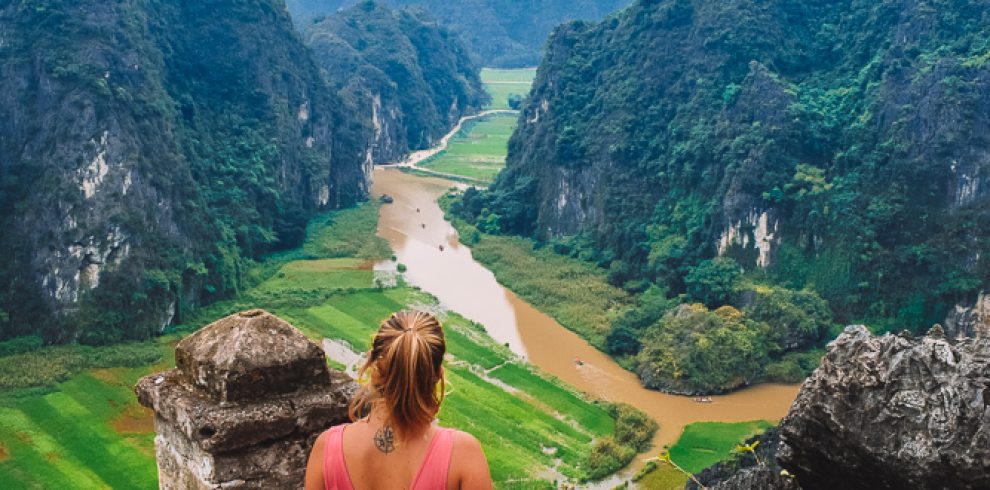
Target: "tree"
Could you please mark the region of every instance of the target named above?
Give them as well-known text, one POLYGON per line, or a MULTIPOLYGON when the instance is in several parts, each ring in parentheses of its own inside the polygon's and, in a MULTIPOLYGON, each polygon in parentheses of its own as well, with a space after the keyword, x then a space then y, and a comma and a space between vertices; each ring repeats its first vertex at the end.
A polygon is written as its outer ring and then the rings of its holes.
POLYGON ((736 292, 737 285, 742 272, 740 265, 733 258, 719 257, 711 260, 705 260, 689 271, 684 280, 687 291, 690 296, 710 307, 715 307, 728 304, 736 292))
POLYGON ((788 351, 810 347, 822 338, 831 326, 832 316, 827 304, 818 294, 811 290, 797 291, 776 287, 767 289, 758 290, 753 304, 746 308, 747 315, 754 320, 767 323, 770 328, 768 334, 775 350, 788 351))
POLYGON ((507 99, 507 104, 510 109, 516 110, 520 110, 524 101, 524 97, 521 95, 513 93, 509 93, 507 99))
POLYGON ((643 347, 637 358, 637 370, 645 386, 677 393, 696 394, 724 392, 741 387, 760 378, 767 362, 765 334, 767 325, 747 319, 740 310, 727 306, 711 311, 701 304, 679 306, 645 332, 642 343, 643 347))
POLYGON ((641 339, 645 330, 660 320, 668 311, 676 306, 676 300, 666 298, 666 290, 653 286, 638 298, 636 307, 627 311, 613 321, 610 331, 606 339, 606 348, 609 353, 616 356, 637 354, 641 347, 641 339))

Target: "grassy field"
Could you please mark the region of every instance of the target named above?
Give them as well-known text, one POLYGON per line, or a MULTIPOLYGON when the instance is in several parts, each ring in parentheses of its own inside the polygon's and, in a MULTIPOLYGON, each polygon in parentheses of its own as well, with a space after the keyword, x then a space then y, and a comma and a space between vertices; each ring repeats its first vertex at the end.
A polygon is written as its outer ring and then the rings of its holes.
POLYGON ((516 94, 526 97, 529 92, 536 74, 536 69, 515 69, 509 70, 484 68, 481 73, 481 77, 492 99, 489 109, 510 109, 507 102, 509 94, 516 94))
MULTIPOLYGON (((135 402, 132 386, 140 376, 174 366, 174 345, 182 335, 224 315, 259 306, 287 319, 313 339, 334 338, 349 344, 357 353, 366 350, 378 322, 392 312, 411 305, 438 309, 434 298, 408 287, 379 288, 374 284, 371 265, 375 259, 387 259, 391 252, 374 234, 378 205, 370 203, 317 217, 310 226, 306 243, 301 249, 280 254, 253 270, 257 285, 238 297, 200 310, 187 323, 154 342, 98 349, 70 346, 0 358, 0 365, 9 367, 0 377, 13 380, 0 390, 0 480, 2 488, 154 488, 157 480, 151 414, 135 402), (58 359, 53 370, 41 369, 47 359, 58 359)), ((483 443, 497 488, 553 488, 552 479, 581 479, 588 474, 587 457, 594 440, 613 435, 616 425, 604 406, 590 400, 520 362, 506 348, 493 342, 481 328, 450 311, 442 314, 448 339, 448 396, 440 416, 441 424, 470 431, 483 443)))
POLYGON ((5 488, 155 488, 157 484, 154 450, 154 435, 151 413, 137 404, 131 387, 140 376, 174 365, 173 349, 178 337, 164 337, 152 344, 159 352, 159 362, 144 366, 94 369, 76 375, 52 388, 43 390, 5 390, 0 395, 0 447, 4 448, 5 457, 0 459, 0 480, 5 488))
POLYGON ((712 422, 701 422, 688 425, 675 445, 671 447, 670 452, 672 460, 689 472, 695 473, 717 462, 730 456, 736 445, 743 443, 747 438, 762 432, 774 425, 769 422, 763 421, 736 423, 712 422))
MULTIPOLYGON (((672 461, 685 470, 693 474, 717 462, 730 457, 737 446, 753 435, 758 434, 773 426, 765 420, 739 423, 701 422, 688 425, 677 441, 669 450, 672 461)), ((660 490, 682 489, 687 480, 687 476, 668 465, 661 464, 657 469, 648 474, 638 482, 640 488, 660 490)))
POLYGON ((628 308, 632 300, 627 292, 608 283, 605 271, 591 263, 558 254, 547 248, 535 249, 532 240, 518 237, 490 235, 478 232, 476 228, 455 218, 453 222, 461 237, 468 237, 474 258, 494 273, 499 282, 542 311, 550 315, 562 325, 577 333, 598 349, 604 350, 605 338, 613 318, 628 308))
MULTIPOLYGON (((518 117, 516 114, 495 114, 479 120, 468 122, 456 136, 451 140, 447 149, 421 165, 432 170, 451 175, 460 176, 460 180, 473 184, 487 184, 493 181, 495 176, 504 168, 508 141, 515 128, 518 117)), ((492 96, 492 102, 486 109, 508 109, 508 94, 517 94, 525 97, 529 92, 535 73, 535 69, 504 70, 483 69, 481 75, 487 89, 492 96)))
POLYGON ((504 167, 508 141, 515 127, 517 116, 513 114, 495 114, 484 118, 466 123, 464 128, 450 141, 447 150, 421 165, 435 171, 462 176, 481 183, 490 183, 504 167))
MULTIPOLYGON (((540 376, 529 367, 516 361, 508 350, 489 339, 479 328, 456 314, 447 312, 444 319, 450 357, 447 365, 448 395, 439 418, 442 424, 470 431, 481 441, 490 462, 493 478, 504 488, 509 481, 536 482, 540 475, 556 465, 556 470, 563 475, 579 479, 584 472, 580 467, 594 438, 612 434, 615 424, 605 410, 559 384, 540 376), (555 455, 546 454, 542 448, 555 448, 555 455)), ((391 312, 411 304, 431 304, 433 299, 408 287, 381 291, 366 291, 336 296, 323 304, 307 308, 291 309, 278 312, 309 335, 344 340, 358 353, 368 349, 376 324, 391 312)))

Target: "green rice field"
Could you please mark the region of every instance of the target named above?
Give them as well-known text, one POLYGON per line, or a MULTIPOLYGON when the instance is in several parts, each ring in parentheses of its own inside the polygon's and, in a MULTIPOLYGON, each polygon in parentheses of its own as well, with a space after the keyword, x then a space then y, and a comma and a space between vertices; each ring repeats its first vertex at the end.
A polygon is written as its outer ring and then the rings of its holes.
POLYGON ((517 114, 493 114, 481 119, 466 123, 463 129, 451 140, 447 149, 433 158, 421 164, 425 168, 443 173, 457 175, 481 183, 490 183, 504 167, 508 141, 516 125, 517 114))
MULTIPOLYGON (((504 168, 508 141, 515 128, 518 114, 493 114, 481 119, 468 122, 456 136, 451 140, 447 149, 431 159, 421 164, 425 168, 450 175, 458 176, 466 182, 478 184, 487 184, 493 181, 495 176, 504 168)), ((536 69, 526 69, 504 70, 487 68, 482 70, 481 78, 492 97, 492 102, 486 109, 510 109, 507 102, 509 94, 517 94, 525 97, 529 93, 536 69)))
MULTIPOLYGON (((377 324, 390 313, 409 306, 437 309, 434 298, 407 286, 381 288, 373 282, 372 261, 385 260, 387 251, 373 234, 378 207, 370 203, 316 218, 308 231, 309 238, 301 250, 281 254, 252 273, 266 276, 238 298, 201 309, 190 324, 137 350, 146 360, 134 367, 88 368, 100 356, 81 347, 62 348, 58 356, 83 359, 66 364, 76 371, 57 379, 21 374, 16 388, 0 390, 0 478, 3 488, 153 488, 157 485, 152 414, 137 404, 132 389, 139 377, 174 366, 174 345, 181 336, 208 322, 238 310, 261 307, 287 319, 316 341, 326 338, 339 339, 358 352, 366 350, 377 324), (74 349, 87 352, 86 356, 69 356, 74 349)), ((488 337, 481 328, 452 312, 442 312, 450 352, 447 364, 448 395, 439 417, 442 424, 471 432, 482 442, 497 488, 553 488, 555 479, 582 480, 588 472, 584 466, 593 441, 613 434, 615 423, 604 406, 535 371, 488 337)), ((43 359, 44 353, 20 355, 43 359)))
POLYGON ((508 94, 516 94, 526 97, 529 92, 536 74, 536 69, 496 69, 484 68, 481 73, 481 78, 490 94, 492 99, 488 109, 509 109, 508 102, 508 94))
MULTIPOLYGON (((677 441, 669 450, 671 460, 686 471, 694 474, 732 455, 737 445, 744 443, 749 437, 761 433, 773 425, 765 420, 735 423, 711 422, 701 422, 687 425, 677 441)), ((688 478, 681 472, 668 465, 662 464, 638 482, 642 489, 670 490, 683 488, 688 478)))

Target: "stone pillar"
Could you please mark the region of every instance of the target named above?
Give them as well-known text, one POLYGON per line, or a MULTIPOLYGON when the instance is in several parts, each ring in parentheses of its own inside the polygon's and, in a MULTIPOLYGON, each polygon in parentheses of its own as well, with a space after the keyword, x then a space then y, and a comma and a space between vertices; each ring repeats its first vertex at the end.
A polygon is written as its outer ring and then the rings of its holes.
POLYGON ((156 447, 160 489, 271 488, 302 488, 307 458, 314 439, 329 426, 346 421, 347 404, 357 386, 344 374, 328 368, 324 351, 288 323, 262 310, 250 310, 224 318, 183 339, 176 347, 176 369, 141 378, 135 389, 140 403, 155 411, 156 447))

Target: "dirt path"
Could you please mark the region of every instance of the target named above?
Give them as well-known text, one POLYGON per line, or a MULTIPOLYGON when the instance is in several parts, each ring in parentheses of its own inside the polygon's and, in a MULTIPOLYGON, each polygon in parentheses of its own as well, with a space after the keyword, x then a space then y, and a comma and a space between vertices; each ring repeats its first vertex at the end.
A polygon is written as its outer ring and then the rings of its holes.
POLYGON ((469 121, 497 114, 519 114, 518 110, 498 109, 487 110, 477 114, 462 117, 454 127, 432 148, 417 151, 412 153, 401 162, 393 163, 378 164, 379 167, 389 167, 410 168, 441 177, 456 179, 465 179, 465 177, 454 174, 440 172, 427 168, 419 166, 420 163, 446 150, 451 139, 462 130, 464 124, 469 121))

